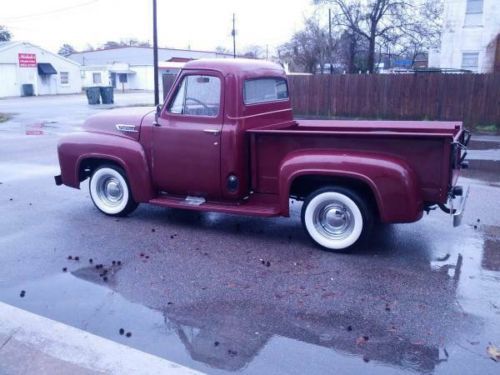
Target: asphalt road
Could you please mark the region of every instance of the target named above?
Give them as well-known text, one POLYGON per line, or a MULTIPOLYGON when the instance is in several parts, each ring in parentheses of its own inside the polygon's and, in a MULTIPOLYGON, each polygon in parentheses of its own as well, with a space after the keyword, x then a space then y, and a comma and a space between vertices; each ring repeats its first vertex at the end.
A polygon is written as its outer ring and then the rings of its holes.
MULTIPOLYGON (((293 202, 292 218, 261 219, 209 213, 184 212, 143 205, 127 219, 113 219, 100 214, 91 203, 85 182, 80 190, 54 186, 53 175, 58 173, 56 145, 60 135, 77 130, 85 117, 101 109, 90 109, 82 96, 0 99, 0 113, 15 113, 11 120, 0 125, 0 300, 7 303, 210 374, 240 373, 253 374, 433 373, 438 374, 499 374, 500 365, 489 358, 485 349, 490 343, 500 345, 500 140, 486 137, 473 144, 477 151, 471 151, 472 167, 462 182, 472 187, 463 226, 455 230, 448 215, 436 210, 416 224, 377 227, 371 243, 351 254, 326 253, 313 246, 302 230, 299 218, 300 204, 293 202), (119 335, 122 328, 132 336, 119 335)), ((151 93, 117 95, 117 105, 151 102, 151 93)))

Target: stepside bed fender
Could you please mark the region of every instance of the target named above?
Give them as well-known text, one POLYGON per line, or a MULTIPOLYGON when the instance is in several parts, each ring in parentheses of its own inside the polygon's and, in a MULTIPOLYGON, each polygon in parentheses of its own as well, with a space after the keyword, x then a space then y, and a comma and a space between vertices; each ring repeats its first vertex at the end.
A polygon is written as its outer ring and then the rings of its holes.
POLYGON ((97 159, 108 160, 117 164, 123 168, 127 175, 134 199, 138 202, 147 202, 153 198, 153 188, 151 178, 150 170, 145 152, 141 144, 138 142, 129 138, 99 133, 77 133, 63 137, 58 144, 58 153, 61 169, 62 183, 68 186, 76 188, 80 188, 80 167, 85 160, 92 159, 97 159))
POLYGON ((423 201, 417 177, 412 168, 403 160, 391 156, 372 153, 345 151, 317 150, 300 150, 288 154, 281 163, 279 170, 279 194, 282 213, 287 216, 289 212, 289 203, 290 189, 294 180, 302 176, 316 176, 333 177, 355 180, 364 184, 371 190, 375 199, 382 222, 412 222, 421 218, 423 210, 423 201))

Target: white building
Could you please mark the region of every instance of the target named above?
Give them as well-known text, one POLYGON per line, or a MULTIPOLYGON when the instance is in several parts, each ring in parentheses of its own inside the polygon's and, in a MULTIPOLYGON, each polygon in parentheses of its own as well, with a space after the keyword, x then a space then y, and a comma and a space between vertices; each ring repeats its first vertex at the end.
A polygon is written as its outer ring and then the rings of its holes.
MULTIPOLYGON (((132 90, 154 90, 153 49, 148 47, 125 46, 77 53, 71 54, 69 58, 81 64, 82 76, 84 87, 109 85, 119 89, 132 90)), ((158 48, 160 92, 162 88, 162 74, 177 74, 185 62, 193 59, 208 58, 232 58, 232 55, 224 54, 215 52, 164 48, 158 48)))
POLYGON ((429 59, 429 67, 435 67, 470 70, 479 73, 493 72, 498 54, 497 50, 500 46, 500 0, 445 0, 445 5, 443 29, 440 51, 431 52, 429 59))
POLYGON ((0 97, 28 95, 31 91, 33 95, 45 95, 79 93, 82 88, 80 65, 76 62, 53 53, 27 42, 0 42, 0 97), (23 85, 32 85, 30 86, 24 86, 23 92, 23 85))

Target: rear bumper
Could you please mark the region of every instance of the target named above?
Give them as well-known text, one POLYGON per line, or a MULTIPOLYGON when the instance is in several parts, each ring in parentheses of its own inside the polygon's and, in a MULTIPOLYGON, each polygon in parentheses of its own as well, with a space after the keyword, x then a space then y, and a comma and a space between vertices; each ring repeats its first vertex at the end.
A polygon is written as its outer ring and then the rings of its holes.
POLYGON ((464 191, 462 195, 454 197, 449 201, 451 209, 451 213, 453 218, 453 224, 455 228, 461 225, 464 212, 467 200, 469 195, 470 188, 471 187, 467 186, 464 191))

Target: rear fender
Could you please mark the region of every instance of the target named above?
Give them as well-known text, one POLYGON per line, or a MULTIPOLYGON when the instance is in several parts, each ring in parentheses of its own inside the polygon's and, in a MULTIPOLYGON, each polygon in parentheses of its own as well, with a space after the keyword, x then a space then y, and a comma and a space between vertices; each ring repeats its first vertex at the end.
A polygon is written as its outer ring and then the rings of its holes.
POLYGON ((61 139, 58 146, 58 152, 61 169, 62 183, 68 186, 76 188, 80 188, 80 169, 82 162, 87 159, 97 159, 108 160, 121 166, 126 172, 131 189, 133 198, 138 202, 146 202, 153 198, 153 189, 151 180, 149 167, 144 149, 140 143, 129 138, 113 135, 108 135, 100 133, 79 133, 66 136, 61 139))
POLYGON ((375 198, 380 216, 381 222, 412 222, 420 219, 423 211, 423 202, 416 174, 405 161, 391 156, 358 152, 347 152, 324 150, 304 150, 290 153, 283 161, 280 166, 279 188, 281 211, 287 217, 289 213, 289 203, 290 189, 294 180, 301 176, 313 176, 340 177, 358 181, 370 188, 375 198))

